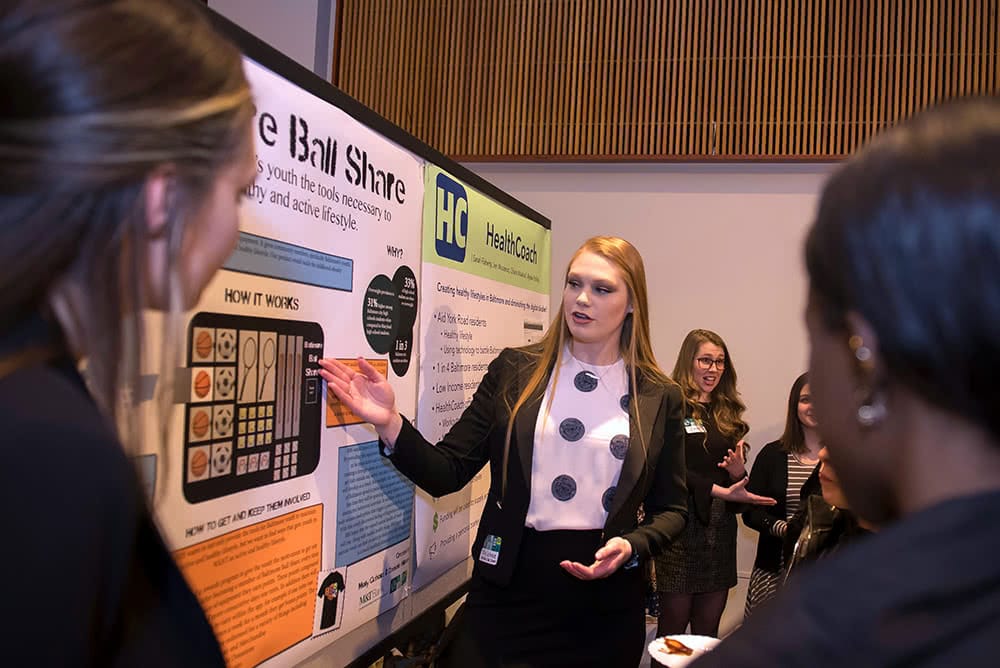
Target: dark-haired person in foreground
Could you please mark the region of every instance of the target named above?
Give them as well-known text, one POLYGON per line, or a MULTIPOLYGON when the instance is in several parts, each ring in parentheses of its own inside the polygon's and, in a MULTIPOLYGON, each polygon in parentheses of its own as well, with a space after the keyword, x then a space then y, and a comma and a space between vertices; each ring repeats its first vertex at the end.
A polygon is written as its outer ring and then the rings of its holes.
POLYGON ((884 529, 792 577, 773 603, 697 663, 698 668, 752 666, 997 666, 1000 629, 1000 542, 1000 387, 995 380, 1000 372, 1000 99, 982 99, 953 103, 927 111, 885 133, 838 170, 826 186, 805 248, 810 288, 806 319, 811 344, 810 380, 820 431, 852 509, 884 529))
MULTIPOLYGON (((128 455, 139 452, 137 408, 126 399, 136 395, 140 365, 153 339, 164 341, 158 396, 163 420, 173 402, 170 381, 180 319, 232 251, 238 235, 237 203, 256 175, 252 129, 254 109, 239 50, 212 29, 201 7, 187 0, 5 0, 0 3, 0 426, 0 504, 5 510, 0 569, 5 576, 0 613, 4 630, 0 662, 6 666, 225 666, 224 657, 207 618, 162 539, 128 455), (161 324, 143 330, 145 309, 162 311, 161 324), (87 384, 76 368, 86 360, 87 384)), ((157 451, 161 472, 168 452, 166 436, 157 451)))

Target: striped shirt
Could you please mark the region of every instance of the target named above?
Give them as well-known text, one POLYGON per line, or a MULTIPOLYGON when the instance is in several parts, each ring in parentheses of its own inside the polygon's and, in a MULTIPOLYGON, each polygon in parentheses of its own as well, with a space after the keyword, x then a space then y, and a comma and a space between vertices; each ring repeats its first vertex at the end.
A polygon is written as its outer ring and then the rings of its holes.
POLYGON ((812 473, 815 468, 815 464, 809 464, 801 463, 794 454, 788 453, 788 480, 786 492, 786 520, 791 518, 800 508, 800 492, 803 485, 812 473))

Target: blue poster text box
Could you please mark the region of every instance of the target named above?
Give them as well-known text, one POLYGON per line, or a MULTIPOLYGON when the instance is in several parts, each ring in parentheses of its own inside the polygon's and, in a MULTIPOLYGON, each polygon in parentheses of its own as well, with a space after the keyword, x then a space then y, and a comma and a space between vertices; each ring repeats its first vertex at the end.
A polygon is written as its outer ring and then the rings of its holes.
POLYGON ((255 275, 268 277, 337 290, 353 291, 353 260, 325 253, 261 236, 241 232, 235 249, 224 265, 224 269, 255 275))
POLYGON ((398 472, 389 462, 379 454, 377 441, 339 448, 335 567, 347 566, 389 547, 409 537, 414 496, 414 485, 398 472))

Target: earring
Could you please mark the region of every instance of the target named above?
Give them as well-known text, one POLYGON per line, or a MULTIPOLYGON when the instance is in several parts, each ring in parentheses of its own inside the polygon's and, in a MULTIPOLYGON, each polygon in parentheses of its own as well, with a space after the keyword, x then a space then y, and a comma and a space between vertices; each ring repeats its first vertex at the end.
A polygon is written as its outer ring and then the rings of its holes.
MULTIPOLYGON (((886 415, 886 408, 884 402, 876 397, 874 392, 866 389, 860 392, 861 396, 859 400, 860 404, 856 413, 856 419, 863 428, 870 428, 874 427, 883 421, 886 415)), ((862 337, 858 335, 851 335, 848 341, 848 345, 857 361, 865 372, 871 372, 873 354, 871 349, 865 345, 862 337)))
POLYGON ((883 397, 870 388, 864 387, 857 390, 855 394, 855 400, 858 405, 856 412, 856 417, 858 424, 864 428, 871 428, 876 426, 882 422, 886 417, 887 411, 883 397))
POLYGON ((871 361, 872 355, 871 349, 864 345, 863 338, 857 335, 852 335, 849 339, 848 344, 858 362, 865 364, 871 361))
POLYGON ((862 404, 857 410, 857 420, 860 425, 865 428, 872 428, 879 424, 885 418, 886 412, 884 404, 872 400, 871 403, 862 404))

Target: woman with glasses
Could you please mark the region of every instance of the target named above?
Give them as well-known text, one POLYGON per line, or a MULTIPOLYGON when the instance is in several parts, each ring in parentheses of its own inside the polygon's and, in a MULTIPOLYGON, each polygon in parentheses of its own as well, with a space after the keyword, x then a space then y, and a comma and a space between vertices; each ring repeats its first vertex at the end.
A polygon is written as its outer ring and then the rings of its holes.
POLYGON ((695 329, 687 335, 680 349, 672 376, 685 394, 685 452, 687 472, 689 520, 683 533, 655 563, 656 583, 660 601, 659 636, 683 633, 690 623, 692 634, 717 636, 729 589, 736 584, 736 514, 742 504, 774 505, 776 500, 750 493, 746 488, 745 449, 743 438, 750 428, 742 419, 745 407, 736 388, 737 374, 727 347, 719 335, 709 330, 695 329))
POLYGON ((802 374, 794 382, 789 394, 785 428, 781 438, 764 446, 756 457, 747 487, 750 491, 775 498, 779 503, 769 507, 753 506, 742 514, 744 523, 759 533, 755 562, 749 584, 745 613, 747 617, 757 607, 774 596, 783 577, 782 540, 788 530, 789 522, 800 508, 800 496, 804 485, 819 464, 820 440, 812 410, 810 388, 807 374, 802 374))

